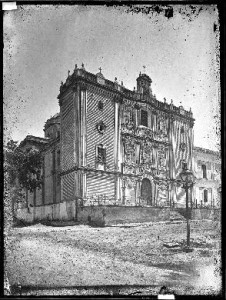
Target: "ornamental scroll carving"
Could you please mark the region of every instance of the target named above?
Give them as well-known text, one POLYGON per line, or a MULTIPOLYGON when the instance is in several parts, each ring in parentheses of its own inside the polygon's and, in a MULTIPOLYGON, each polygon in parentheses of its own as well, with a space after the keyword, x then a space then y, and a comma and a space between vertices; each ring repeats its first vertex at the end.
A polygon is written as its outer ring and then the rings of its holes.
POLYGON ((122 113, 122 124, 125 125, 130 126, 131 124, 133 128, 133 109, 131 104, 129 103, 124 103, 122 113))
POLYGON ((156 131, 157 135, 161 137, 162 138, 167 137, 168 133, 168 122, 169 124, 168 120, 168 116, 166 114, 162 112, 158 112, 157 115, 157 122, 156 131))
POLYGON ((168 149, 165 147, 161 145, 160 144, 158 151, 158 174, 160 174, 160 175, 165 177, 166 176, 167 166, 167 153, 168 149))
POLYGON ((154 151, 153 144, 151 143, 146 142, 146 144, 145 142, 142 148, 142 150, 141 157, 142 155, 141 161, 143 164, 154 165, 155 163, 156 158, 154 154, 154 151))
POLYGON ((129 188, 136 188, 138 180, 138 178, 130 177, 124 177, 122 178, 123 184, 123 186, 129 188))
POLYGON ((135 163, 136 161, 136 149, 137 145, 131 137, 128 137, 123 139, 124 144, 124 148, 125 162, 128 163, 135 163))

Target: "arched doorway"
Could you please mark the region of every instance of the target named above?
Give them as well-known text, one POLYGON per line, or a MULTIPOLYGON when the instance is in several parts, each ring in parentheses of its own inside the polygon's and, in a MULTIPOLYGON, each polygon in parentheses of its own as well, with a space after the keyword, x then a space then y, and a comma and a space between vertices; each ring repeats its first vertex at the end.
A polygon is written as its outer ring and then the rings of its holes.
POLYGON ((142 181, 141 188, 141 196, 145 201, 146 199, 147 205, 152 205, 152 188, 150 180, 146 178, 145 177, 142 181))

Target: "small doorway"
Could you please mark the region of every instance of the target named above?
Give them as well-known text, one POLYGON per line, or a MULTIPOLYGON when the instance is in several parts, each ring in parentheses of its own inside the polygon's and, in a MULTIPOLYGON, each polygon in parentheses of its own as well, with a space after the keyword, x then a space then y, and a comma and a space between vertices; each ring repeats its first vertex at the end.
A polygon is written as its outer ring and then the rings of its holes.
POLYGON ((145 177, 142 181, 141 190, 141 197, 146 201, 147 205, 152 205, 152 188, 150 180, 146 178, 145 177))

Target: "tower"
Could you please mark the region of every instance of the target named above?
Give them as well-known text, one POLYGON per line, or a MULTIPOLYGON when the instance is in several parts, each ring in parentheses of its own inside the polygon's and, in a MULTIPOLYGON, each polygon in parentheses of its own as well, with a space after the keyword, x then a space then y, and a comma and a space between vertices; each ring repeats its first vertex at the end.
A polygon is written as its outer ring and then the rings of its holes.
POLYGON ((144 74, 142 74, 140 73, 138 78, 136 79, 137 81, 137 89, 138 93, 145 94, 150 94, 151 85, 152 81, 150 77, 148 75, 144 74))

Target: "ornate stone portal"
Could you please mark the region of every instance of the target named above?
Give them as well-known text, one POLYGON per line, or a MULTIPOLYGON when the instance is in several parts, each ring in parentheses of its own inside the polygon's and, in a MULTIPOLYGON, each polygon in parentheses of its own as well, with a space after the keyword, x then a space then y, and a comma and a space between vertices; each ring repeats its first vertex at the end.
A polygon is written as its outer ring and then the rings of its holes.
MULTIPOLYGON (((169 177, 167 163, 168 163, 169 151, 168 133, 169 129, 169 117, 164 113, 153 110, 153 114, 150 119, 150 127, 143 126, 139 124, 139 110, 143 108, 136 106, 133 102, 125 101, 123 108, 123 117, 121 127, 121 138, 123 153, 122 163, 123 173, 122 186, 123 204, 126 204, 126 199, 131 204, 132 201, 134 205, 146 204, 147 205, 158 205, 158 196, 161 195, 160 198, 165 200, 168 196, 168 185, 169 177), (128 197, 131 196, 131 192, 127 190, 134 189, 134 198, 129 201, 128 197)), ((147 109, 152 113, 151 109, 147 109)))

